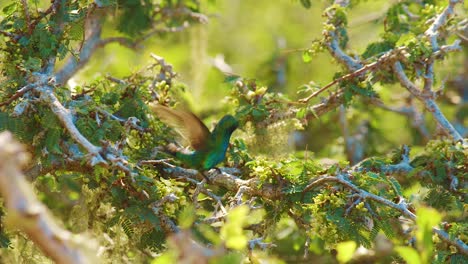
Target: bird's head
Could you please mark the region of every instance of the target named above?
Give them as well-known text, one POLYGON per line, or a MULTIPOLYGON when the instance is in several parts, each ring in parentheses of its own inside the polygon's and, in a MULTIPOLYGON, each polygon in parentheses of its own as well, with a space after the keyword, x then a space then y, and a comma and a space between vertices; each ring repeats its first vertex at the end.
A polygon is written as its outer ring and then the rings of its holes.
POLYGON ((217 131, 224 131, 230 134, 231 134, 238 128, 239 124, 239 123, 236 118, 235 118, 231 115, 225 115, 218 123, 215 128, 213 132, 214 134, 216 130, 217 131))

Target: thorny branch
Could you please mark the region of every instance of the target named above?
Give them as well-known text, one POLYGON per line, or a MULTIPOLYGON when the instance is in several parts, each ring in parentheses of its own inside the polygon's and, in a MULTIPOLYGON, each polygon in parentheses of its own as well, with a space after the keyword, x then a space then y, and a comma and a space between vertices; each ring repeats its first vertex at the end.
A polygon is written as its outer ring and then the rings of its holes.
MULTIPOLYGON (((350 179, 351 173, 366 170, 361 162, 348 170, 339 172, 335 175, 326 175, 316 178, 304 189, 303 193, 307 192, 315 188, 319 188, 329 183, 334 183, 345 186, 353 192, 353 197, 366 203, 366 208, 368 208, 367 201, 373 201, 398 211, 408 218, 415 221, 417 216, 409 210, 408 205, 404 199, 400 199, 398 203, 389 200, 364 190, 353 183, 350 179)), ((270 186, 265 184, 259 185, 257 179, 242 180, 230 173, 226 172, 226 167, 220 170, 222 171, 214 170, 209 171, 208 175, 212 184, 225 188, 233 193, 241 193, 250 197, 259 196, 271 200, 280 200, 287 194, 270 186)), ((383 165, 380 169, 382 173, 389 174, 399 174, 403 173, 408 174, 415 169, 410 165, 409 152, 409 148, 404 145, 400 163, 392 165, 383 165)), ((185 169, 178 167, 169 167, 162 170, 169 176, 173 178, 180 178, 193 179, 198 176, 198 172, 194 170, 185 169)), ((468 246, 462 241, 458 239, 448 239, 448 234, 444 231, 437 228, 433 228, 433 232, 439 236, 446 242, 456 247, 462 253, 468 255, 468 246)), ((307 224, 297 220, 300 226, 307 229, 307 224)))
MULTIPOLYGON (((334 182, 344 186, 349 189, 355 192, 359 199, 366 200, 372 200, 382 204, 398 211, 402 213, 406 217, 414 221, 416 220, 416 215, 411 212, 408 208, 408 204, 406 203, 404 199, 400 199, 400 203, 395 203, 391 201, 361 189, 355 185, 349 180, 346 178, 350 175, 346 172, 335 176, 322 176, 316 179, 305 188, 304 191, 308 191, 312 189, 323 185, 329 182, 334 182)), ((465 255, 468 255, 468 246, 464 242, 457 238, 453 239, 449 239, 449 235, 444 231, 435 227, 434 226, 433 231, 435 233, 445 242, 456 247, 459 251, 465 255)))
MULTIPOLYGON (((387 52, 374 62, 366 65, 361 66, 360 68, 350 73, 340 77, 334 80, 309 96, 305 98, 299 100, 300 103, 306 103, 324 91, 336 84, 341 82, 345 80, 352 79, 382 66, 382 64, 394 59, 404 48, 400 48, 387 52)), ((348 67, 356 67, 357 64, 349 62, 350 66, 348 67)), ((342 51, 334 55, 336 56, 344 54, 342 51)), ((333 46, 333 50, 336 52, 339 48, 333 46)), ((352 61, 355 62, 354 58, 352 61)), ((347 61, 346 59, 342 61, 347 61)))
MULTIPOLYGON (((400 197, 400 201, 396 203, 361 189, 351 182, 350 178, 352 171, 361 171, 366 169, 361 167, 362 163, 359 163, 354 166, 348 171, 341 172, 336 175, 329 175, 321 176, 315 179, 303 190, 303 194, 313 189, 321 186, 330 182, 336 183, 346 187, 354 192, 354 196, 363 201, 371 200, 401 212, 404 216, 414 221, 416 220, 416 215, 408 209, 408 205, 404 199, 400 197)), ((410 173, 414 168, 409 163, 409 148, 405 145, 402 154, 402 160, 399 164, 393 165, 387 165, 382 167, 381 170, 384 173, 393 174, 403 172, 410 173)), ((448 233, 435 227, 434 226, 433 231, 435 233, 445 242, 456 247, 463 254, 468 255, 468 246, 464 242, 457 238, 449 239, 448 233)))
MULTIPOLYGON (((417 98, 423 102, 427 110, 432 114, 434 118, 449 135, 456 141, 463 141, 463 138, 461 136, 443 114, 434 99, 434 96, 427 96, 419 90, 415 84, 409 80, 404 71, 400 62, 395 62, 393 66, 393 70, 402 85, 406 88, 417 98)), ((463 145, 467 145, 466 141, 463 145)))
MULTIPOLYGON (((453 14, 453 10, 456 4, 461 3, 461 0, 450 0, 448 7, 443 10, 437 17, 428 29, 424 33, 430 42, 434 53, 426 62, 426 73, 425 71, 423 90, 419 89, 406 75, 400 62, 398 61, 393 64, 393 71, 403 87, 407 89, 417 98, 423 102, 427 110, 432 114, 434 118, 444 130, 448 134, 456 141, 463 141, 461 136, 443 114, 438 106, 435 102, 436 94, 433 90, 434 76, 433 72, 434 62, 434 57, 438 55, 436 53, 445 52, 448 50, 459 50, 461 49, 459 45, 460 41, 458 40, 452 45, 443 47, 439 47, 437 40, 440 28, 445 24, 449 16, 453 14)), ((468 143, 464 141, 464 146, 468 145, 468 143)))
MULTIPOLYGON (((361 171, 366 169, 362 167, 362 162, 354 166, 348 171, 343 171, 335 175, 327 175, 321 176, 315 179, 304 189, 303 193, 310 191, 312 189, 321 187, 331 182, 342 185, 354 192, 354 196, 365 202, 370 200, 384 205, 400 212, 405 216, 414 221, 416 220, 416 215, 409 210, 406 202, 403 198, 397 203, 371 193, 360 188, 349 180, 350 173, 354 171, 361 171)), ((210 179, 213 184, 223 187, 232 192, 235 193, 242 189, 242 194, 252 197, 258 196, 272 200, 277 200, 286 195, 283 191, 276 190, 275 188, 264 184, 260 187, 257 182, 257 179, 243 180, 225 171, 225 167, 220 172, 216 170, 210 170, 209 175, 210 179)), ((391 165, 385 165, 380 168, 382 172, 388 174, 409 173, 414 169, 409 163, 409 148, 405 146, 402 155, 402 160, 399 164, 391 165)), ((433 228, 433 232, 440 236, 442 240, 456 247, 463 254, 468 255, 468 247, 464 242, 459 239, 448 239, 448 234, 444 231, 437 228, 433 228)), ((178 167, 164 168, 168 176, 175 178, 179 177, 192 179, 197 176, 198 172, 194 170, 185 169, 178 167)), ((300 226, 306 227, 307 224, 299 220, 300 226)))
MULTIPOLYGON (((55 66, 55 57, 49 58, 48 62, 41 72, 34 73, 34 82, 18 90, 12 97, 1 105, 9 104, 18 98, 24 95, 31 90, 35 90, 39 95, 38 101, 48 106, 57 117, 70 136, 76 142, 86 151, 85 159, 89 161, 88 166, 98 165, 105 166, 111 166, 124 172, 133 183, 135 174, 134 170, 119 150, 109 144, 104 144, 104 146, 95 146, 80 132, 74 123, 74 119, 73 112, 65 107, 59 100, 54 91, 56 86, 62 86, 79 70, 87 63, 96 49, 110 42, 101 40, 102 21, 97 14, 89 14, 86 21, 87 27, 86 39, 83 44, 78 59, 72 56, 64 66, 54 74, 53 73, 55 66)), ((164 214, 160 212, 157 214, 160 218, 162 227, 168 232, 178 232, 178 228, 172 220, 164 214)), ((112 115, 110 117, 116 119, 121 122, 125 121, 127 126, 139 129, 135 119, 122 120, 112 115)), ((148 199, 150 198, 144 190, 135 195, 142 199, 148 199)), ((50 12, 55 13, 60 6, 54 4, 62 1, 55 1, 53 5, 49 8, 50 12)), ((62 29, 64 25, 58 25, 58 30, 62 29)), ((71 261, 65 261, 64 263, 76 263, 71 261)), ((152 208, 156 212, 155 207, 152 208)))
POLYGON ((17 91, 14 95, 10 97, 7 101, 0 103, 0 106, 3 106, 8 105, 14 101, 15 100, 19 98, 29 91, 30 91, 40 85, 42 84, 40 83, 32 83, 27 85, 26 85, 18 90, 17 91))
MULTIPOLYGON (((339 62, 347 67, 350 73, 334 80, 309 96, 298 101, 301 103, 308 103, 309 100, 338 83, 350 78, 354 78, 374 70, 378 69, 384 64, 389 62, 393 64, 393 71, 402 85, 404 87, 419 100, 423 102, 427 110, 432 114, 434 118, 443 129, 449 135, 456 141, 463 141, 463 139, 443 114, 435 101, 437 93, 432 91, 434 82, 434 75, 433 71, 435 59, 444 54, 451 51, 458 51, 461 49, 459 45, 459 40, 455 41, 453 45, 439 46, 437 42, 440 28, 445 24, 449 16, 453 14, 455 5, 462 2, 461 0, 449 0, 449 6, 440 13, 424 34, 429 40, 433 49, 433 53, 426 61, 426 69, 424 77, 424 85, 422 90, 418 88, 415 84, 411 82, 404 72, 400 61, 395 61, 407 47, 400 47, 384 54, 376 61, 367 65, 363 65, 361 61, 348 55, 340 48, 336 32, 325 32, 329 41, 325 44, 332 56, 339 62)), ((427 135, 425 129, 421 129, 422 135, 427 135)), ((294 111, 290 111, 289 115, 295 114, 294 111)), ((340 1, 341 4, 346 5, 345 3, 340 1)), ((333 14, 328 14, 328 16, 333 16, 333 14)), ((465 141, 463 145, 468 145, 465 141)))

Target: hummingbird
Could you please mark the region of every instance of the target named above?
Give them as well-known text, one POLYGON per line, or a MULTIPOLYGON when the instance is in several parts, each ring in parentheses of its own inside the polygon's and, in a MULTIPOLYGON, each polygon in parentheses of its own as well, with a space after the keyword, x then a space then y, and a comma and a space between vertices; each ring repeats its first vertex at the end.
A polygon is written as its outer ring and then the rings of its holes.
MULTIPOLYGON (((173 144, 169 144, 166 149, 169 153, 174 156, 187 166, 198 170, 205 171, 215 167, 218 164, 224 161, 226 153, 232 133, 238 128, 239 124, 237 120, 231 115, 226 115, 219 121, 211 132, 207 127, 196 115, 191 112, 173 109, 168 107, 157 104, 151 104, 150 106, 153 112, 166 124, 173 128, 184 138, 188 141, 193 149, 193 151, 188 151, 177 147, 173 144)), ((209 182, 209 179, 202 173, 202 174, 209 182)))

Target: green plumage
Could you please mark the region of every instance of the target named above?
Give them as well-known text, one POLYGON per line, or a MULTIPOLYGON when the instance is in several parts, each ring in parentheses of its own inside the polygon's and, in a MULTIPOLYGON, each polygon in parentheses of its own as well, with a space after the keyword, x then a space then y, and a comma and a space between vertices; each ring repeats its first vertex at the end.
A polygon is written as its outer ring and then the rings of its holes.
POLYGON ((151 105, 152 109, 161 120, 175 129, 188 141, 194 150, 191 152, 182 151, 173 145, 168 146, 168 151, 181 161, 187 166, 193 168, 201 170, 208 170, 214 167, 218 164, 224 161, 226 152, 229 145, 230 138, 232 134, 239 125, 237 120, 232 115, 227 115, 222 118, 211 133, 200 119, 192 113, 184 111, 175 110, 161 105, 151 105))

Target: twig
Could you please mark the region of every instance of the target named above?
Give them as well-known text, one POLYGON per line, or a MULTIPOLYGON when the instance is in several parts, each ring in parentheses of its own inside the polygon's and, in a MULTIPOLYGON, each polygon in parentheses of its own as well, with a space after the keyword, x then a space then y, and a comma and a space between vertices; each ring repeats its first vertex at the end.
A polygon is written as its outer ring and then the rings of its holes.
POLYGON ((187 21, 180 26, 178 27, 170 27, 153 29, 153 30, 142 37, 136 40, 130 39, 132 38, 120 37, 111 37, 100 40, 98 46, 101 47, 111 43, 117 43, 123 46, 127 47, 131 49, 136 49, 140 48, 140 44, 149 38, 156 34, 163 33, 171 33, 180 32, 188 28, 190 25, 187 21))
POLYGON ((409 155, 410 149, 408 146, 404 145, 403 146, 402 160, 398 164, 392 165, 393 164, 383 166, 381 167, 381 171, 385 173, 391 174, 395 174, 401 172, 409 172, 413 170, 414 169, 410 164, 410 160, 409 155))
POLYGON ((423 93, 413 82, 411 82, 405 73, 401 64, 399 61, 398 61, 393 64, 393 71, 399 80, 402 86, 406 88, 409 91, 417 98, 423 102, 427 110, 432 114, 435 119, 441 126, 447 134, 448 134, 456 141, 463 141, 463 139, 443 114, 438 106, 434 100, 434 95, 432 91, 429 95, 426 91, 423 93))
MULTIPOLYGON (((398 204, 384 198, 361 189, 350 181, 348 178, 350 171, 363 171, 362 162, 351 168, 349 172, 342 172, 336 176, 328 175, 322 176, 314 180, 304 189, 303 193, 310 191, 310 190, 331 182, 340 184, 353 191, 355 197, 366 203, 366 207, 371 214, 375 214, 370 206, 366 201, 371 200, 389 207, 400 212, 406 217, 414 221, 417 216, 408 209, 408 205, 404 199, 400 199, 398 204)), ((253 188, 244 188, 244 194, 251 196, 261 196, 265 198, 274 200, 281 199, 282 195, 278 190, 273 191, 267 184, 259 185, 255 178, 248 181, 242 180, 225 172, 220 173, 216 170, 211 170, 211 175, 212 183, 225 188, 233 192, 238 191, 241 186, 253 188)), ((409 147, 403 146, 402 159, 399 164, 382 166, 381 171, 387 173, 398 173, 402 172, 407 173, 415 169, 409 163, 409 147)), ((199 173, 194 170, 189 170, 177 167, 163 169, 172 177, 181 177, 194 180, 192 179, 199 173)), ((465 254, 467 251, 467 247, 460 239, 449 240, 447 235, 446 237, 440 237, 446 242, 456 247, 465 254)), ((291 212, 287 212, 294 219, 297 224, 307 230, 309 226, 296 216, 291 212)), ((445 236, 442 230, 433 229, 435 233, 441 236, 445 236)), ((216 218, 220 220, 223 216, 216 218)), ((209 220, 213 220, 211 217, 209 220)))
MULTIPOLYGON (((252 196, 258 195, 268 199, 272 199, 273 200, 278 199, 282 196, 282 192, 276 188, 273 184, 262 183, 261 188, 259 180, 255 178, 248 180, 244 180, 237 177, 224 171, 219 172, 217 169, 213 169, 209 171, 210 176, 211 184, 223 187, 233 192, 237 192, 241 186, 252 187, 245 190, 244 194, 245 193, 252 196)), ((179 177, 190 179, 198 178, 197 177, 199 174, 198 170, 186 169, 178 167, 173 168, 164 168, 164 172, 166 172, 168 176, 177 178, 179 177)))
POLYGON ((311 240, 309 235, 308 237, 307 235, 306 240, 304 244, 304 250, 303 259, 308 259, 309 253, 309 248, 311 240))
MULTIPOLYGON (((323 115, 333 110, 343 102, 343 92, 339 91, 330 95, 328 98, 324 98, 321 102, 311 106, 307 106, 307 113, 304 119, 306 120, 310 120, 318 118, 323 115)), ((269 118, 256 124, 257 127, 266 127, 272 124, 281 120, 286 120, 292 118, 296 116, 299 110, 298 108, 293 108, 291 107, 285 111, 272 111, 269 118)))
POLYGON ((121 37, 111 37, 104 39, 100 40, 99 44, 97 44, 101 47, 111 43, 117 43, 123 46, 127 47, 131 49, 135 49, 138 47, 138 43, 129 38, 121 37))
POLYGON ((170 247, 176 249, 177 254, 175 263, 183 263, 187 264, 191 263, 195 264, 214 263, 218 261, 213 258, 226 254, 226 248, 219 246, 213 247, 209 247, 201 245, 194 240, 189 230, 181 230, 181 231, 171 235, 168 239, 170 247))
POLYGON ((42 83, 31 83, 27 85, 16 91, 14 95, 12 95, 9 99, 4 102, 0 103, 0 106, 3 106, 8 105, 14 101, 15 100, 24 95, 24 94, 40 85, 42 85, 42 83))
POLYGON ((2 30, 0 30, 0 34, 1 34, 5 36, 10 38, 13 42, 17 42, 21 37, 21 35, 15 34, 2 30))
POLYGON ((21 2, 23 9, 24 14, 26 21, 27 24, 30 24, 30 16, 29 9, 28 5, 27 0, 21 0, 21 2))
POLYGON ((235 202, 235 206, 238 206, 242 204, 242 198, 243 194, 247 191, 249 191, 249 187, 245 186, 240 186, 237 192, 233 198, 234 202, 235 202))
MULTIPOLYGON (((360 202, 362 202, 361 196, 360 198, 358 194, 358 198, 347 208, 345 212, 345 216, 349 215, 349 214, 353 208, 354 209, 360 202)), ((354 198, 354 195, 353 196, 354 198)))
MULTIPOLYGON (((454 10, 454 6, 461 1, 459 0, 450 0, 449 5, 434 21, 428 29, 424 33, 429 40, 431 44, 433 52, 437 52, 441 50, 438 45, 437 40, 439 34, 439 30, 446 22, 449 16, 453 14, 454 10)), ((430 94, 433 87, 434 79, 434 56, 431 56, 425 63, 424 87, 423 85, 424 92, 430 94)), ((458 43, 456 43, 452 46, 458 46, 458 43)))
POLYGON ((54 13, 57 11, 62 1, 63 0, 54 0, 53 2, 45 12, 41 13, 41 15, 32 21, 28 26, 29 33, 33 33, 32 32, 40 21, 49 14, 54 13))
POLYGON ((373 200, 379 203, 383 204, 400 212, 407 217, 415 221, 416 217, 412 212, 408 210, 407 205, 402 198, 399 204, 393 202, 374 194, 368 192, 361 189, 349 181, 345 179, 344 174, 340 174, 336 176, 322 176, 316 179, 305 188, 303 192, 307 192, 312 189, 325 183, 330 182, 335 182, 340 184, 350 189, 359 194, 359 197, 364 200, 369 199, 373 200))
POLYGON ((119 122, 124 125, 135 129, 141 132, 146 132, 150 130, 148 128, 144 128, 136 124, 140 121, 135 117, 130 117, 127 119, 121 118, 110 113, 100 108, 97 108, 97 112, 98 111, 103 114, 109 118, 113 119, 119 122))
MULTIPOLYGON (((464 141, 461 136, 443 114, 434 100, 437 95, 433 90, 434 76, 433 70, 434 64, 434 57, 437 57, 436 53, 447 52, 443 50, 455 50, 459 49, 459 41, 457 41, 452 45, 439 48, 437 40, 440 28, 445 24, 449 16, 453 14, 455 5, 462 2, 461 0, 449 0, 449 5, 437 17, 424 34, 429 40, 432 46, 433 54, 425 63, 425 73, 423 90, 419 89, 406 75, 400 62, 398 61, 393 64, 393 71, 402 85, 416 97, 424 103, 426 109, 432 114, 434 118, 446 133, 452 137, 456 141, 464 141)), ((468 145, 465 141, 463 145, 468 145)))
POLYGON ((173 160, 169 158, 168 159, 152 160, 143 160, 138 162, 138 165, 156 164, 162 164, 168 167, 175 168, 177 167, 167 162, 173 160))
POLYGON ((255 238, 257 239, 252 239, 248 241, 248 248, 249 250, 253 250, 256 246, 260 247, 261 250, 265 250, 277 246, 273 243, 267 243, 263 242, 263 238, 255 238))
POLYGON ((449 235, 444 231, 440 229, 436 228, 432 228, 433 232, 437 234, 439 238, 440 238, 445 242, 456 247, 458 250, 466 256, 468 256, 468 245, 467 245, 462 241, 460 239, 456 238, 451 239, 449 235))
POLYGON ((115 83, 123 85, 127 85, 128 84, 125 80, 119 79, 109 75, 107 75, 106 78, 107 79, 115 83))
POLYGON ((175 194, 171 193, 162 198, 162 199, 151 204, 151 208, 154 214, 160 217, 161 226, 167 234, 176 233, 180 231, 179 227, 166 215, 163 212, 160 207, 161 207, 166 203, 171 203, 175 202, 178 198, 175 194))
POLYGON ((196 187, 192 196, 192 200, 194 205, 194 208, 198 208, 198 197, 200 193, 202 188, 206 181, 206 179, 203 179, 203 180, 197 183, 196 182, 196 187))
MULTIPOLYGON (((401 52, 405 48, 400 48, 387 52, 379 58, 375 62, 365 65, 354 71, 350 73, 340 77, 334 80, 309 96, 305 98, 299 100, 300 103, 307 103, 311 99, 315 97, 324 91, 336 84, 345 80, 351 79, 361 75, 367 72, 375 69, 379 67, 386 62, 392 59, 401 52)), ((351 68, 357 67, 356 61, 352 58, 353 63, 347 62, 351 68)), ((343 56, 344 52, 336 52, 335 56, 343 56)), ((348 61, 346 58, 341 61, 348 61)))

